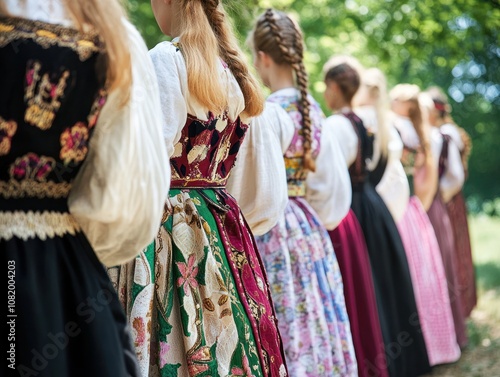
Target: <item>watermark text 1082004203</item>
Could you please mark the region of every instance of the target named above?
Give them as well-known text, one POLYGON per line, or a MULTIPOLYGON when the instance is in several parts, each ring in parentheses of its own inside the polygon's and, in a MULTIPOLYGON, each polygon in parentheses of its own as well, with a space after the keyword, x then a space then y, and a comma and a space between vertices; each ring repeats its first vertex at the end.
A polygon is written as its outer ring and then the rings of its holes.
POLYGON ((15 296, 16 288, 15 277, 16 273, 15 266, 15 261, 9 259, 7 266, 7 314, 6 318, 7 324, 7 364, 8 368, 15 369, 16 357, 16 320, 17 316, 16 311, 16 294, 15 296))

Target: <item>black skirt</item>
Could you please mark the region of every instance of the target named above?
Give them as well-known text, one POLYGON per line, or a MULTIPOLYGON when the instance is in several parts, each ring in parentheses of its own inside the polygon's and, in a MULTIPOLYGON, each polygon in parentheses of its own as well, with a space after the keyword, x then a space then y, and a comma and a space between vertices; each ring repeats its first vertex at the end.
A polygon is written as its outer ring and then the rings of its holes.
POLYGON ((371 184, 367 182, 353 190, 352 208, 360 222, 367 244, 373 275, 376 296, 389 373, 391 377, 413 377, 428 373, 431 370, 420 324, 406 254, 396 225, 389 211, 381 198, 371 184))
POLYGON ((8 310, 8 320, 12 321, 8 326, 8 334, 12 336, 7 345, 12 352, 7 356, 14 356, 7 364, 7 375, 17 376, 58 377, 81 376, 102 377, 138 376, 135 356, 127 327, 127 321, 114 290, 104 268, 100 263, 84 235, 78 232, 75 236, 69 234, 45 240, 36 238, 25 241, 15 237, 7 241, 0 240, 0 251, 4 260, 4 266, 15 266, 11 269, 15 274, 15 302, 8 310))

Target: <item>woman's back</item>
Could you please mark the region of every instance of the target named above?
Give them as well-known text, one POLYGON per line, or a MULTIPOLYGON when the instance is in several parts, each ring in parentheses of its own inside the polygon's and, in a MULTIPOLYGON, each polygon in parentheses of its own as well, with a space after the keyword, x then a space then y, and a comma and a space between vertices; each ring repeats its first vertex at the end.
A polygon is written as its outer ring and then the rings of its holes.
MULTIPOLYGON (((56 24, 5 15, 0 18, 0 158, 0 251, 14 272, 11 295, 15 297, 11 312, 15 321, 15 355, 9 367, 24 375, 36 373, 40 376, 96 375, 103 376, 137 376, 138 372, 125 317, 115 292, 101 263, 116 264, 134 257, 155 231, 168 184, 164 170, 159 167, 166 159, 165 148, 159 143, 160 125, 154 118, 159 114, 156 81, 146 72, 150 66, 143 41, 132 26, 126 26, 127 48, 122 51, 141 64, 133 64, 131 71, 147 83, 150 92, 138 103, 135 89, 131 89, 128 103, 111 87, 105 57, 110 51, 96 31, 82 32, 71 27, 73 19, 68 16, 61 1, 30 3, 30 8, 23 2, 7 1, 7 11, 22 17, 50 20, 52 15, 56 24), (125 177, 122 164, 126 164, 129 175, 125 177), (150 171, 155 171, 158 175, 152 181, 150 171), (41 8, 48 11, 36 14, 41 8)), ((114 15, 121 23, 119 6, 114 15)), ((120 65, 125 75, 127 67, 120 65)))
POLYGON ((165 131, 173 137, 174 149, 171 159, 173 186, 189 179, 191 185, 205 186, 210 182, 220 186, 224 185, 234 163, 247 129, 249 119, 242 119, 241 114, 245 108, 245 100, 242 92, 236 80, 225 63, 220 60, 219 69, 219 78, 228 96, 228 104, 224 113, 217 116, 213 114, 213 109, 208 109, 201 105, 189 92, 188 87, 186 66, 182 53, 182 45, 177 42, 165 42, 158 45, 150 52, 160 83, 160 96, 162 97, 165 131))
MULTIPOLYGON (((98 77, 95 67, 103 57, 102 45, 95 34, 81 34, 75 30, 45 23, 16 18, 0 18, 0 62, 2 89, 0 96, 0 125, 2 133, 0 160, 1 195, 7 200, 2 202, 2 209, 31 211, 41 211, 36 220, 47 225, 50 220, 46 211, 67 212, 67 200, 71 187, 71 183, 78 173, 88 151, 88 147, 100 111, 106 100, 104 77, 98 77)), ((75 222, 65 220, 59 224, 74 232, 78 227, 75 222)), ((13 228, 13 233, 21 237, 25 231, 13 228)), ((33 230, 40 236, 44 236, 42 226, 33 230)), ((17 221, 28 221, 17 214, 17 221)))

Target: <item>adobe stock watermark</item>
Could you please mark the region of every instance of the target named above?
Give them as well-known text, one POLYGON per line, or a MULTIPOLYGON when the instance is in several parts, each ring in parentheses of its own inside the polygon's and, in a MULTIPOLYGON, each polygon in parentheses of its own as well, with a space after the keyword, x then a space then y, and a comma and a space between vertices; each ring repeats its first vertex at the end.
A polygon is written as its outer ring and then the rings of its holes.
MULTIPOLYGON (((36 377, 49 366, 51 360, 55 359, 67 348, 71 341, 79 336, 85 330, 75 321, 69 321, 64 326, 64 330, 56 333, 49 332, 47 335, 47 343, 41 347, 34 348, 30 351, 31 355, 31 359, 29 365, 23 364, 18 365, 16 369, 21 377, 36 377)), ((111 289, 101 289, 94 297, 87 297, 84 301, 77 305, 76 310, 77 317, 81 318, 84 324, 90 324, 96 317, 98 313, 103 311, 113 300, 114 296, 111 289)))
MULTIPOLYGON (((393 341, 384 345, 384 353, 377 354, 375 358, 374 363, 367 359, 365 359, 363 364, 364 374, 371 377, 381 377, 381 371, 387 368, 403 354, 403 349, 410 346, 415 342, 409 331, 401 331, 393 341)), ((418 313, 414 312, 408 319, 408 324, 415 329, 416 332, 420 334, 422 331, 418 313)))
POLYGON ((17 316, 16 311, 16 280, 15 282, 16 271, 15 260, 7 260, 7 296, 8 300, 7 311, 7 350, 7 367, 11 369, 15 369, 16 357, 16 320, 17 316))

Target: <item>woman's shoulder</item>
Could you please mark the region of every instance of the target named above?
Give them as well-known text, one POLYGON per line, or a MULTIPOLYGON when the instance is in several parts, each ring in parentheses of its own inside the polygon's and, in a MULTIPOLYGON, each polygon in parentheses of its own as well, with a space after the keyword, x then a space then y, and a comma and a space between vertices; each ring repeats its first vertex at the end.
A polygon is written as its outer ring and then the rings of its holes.
POLYGON ((164 41, 159 43, 153 48, 149 52, 150 55, 154 62, 161 60, 165 62, 173 62, 180 63, 184 64, 184 60, 181 51, 181 47, 179 43, 174 41, 164 41))
POLYGON ((339 128, 346 128, 351 129, 352 125, 349 119, 343 115, 341 114, 333 114, 326 118, 325 123, 328 125, 339 128))

